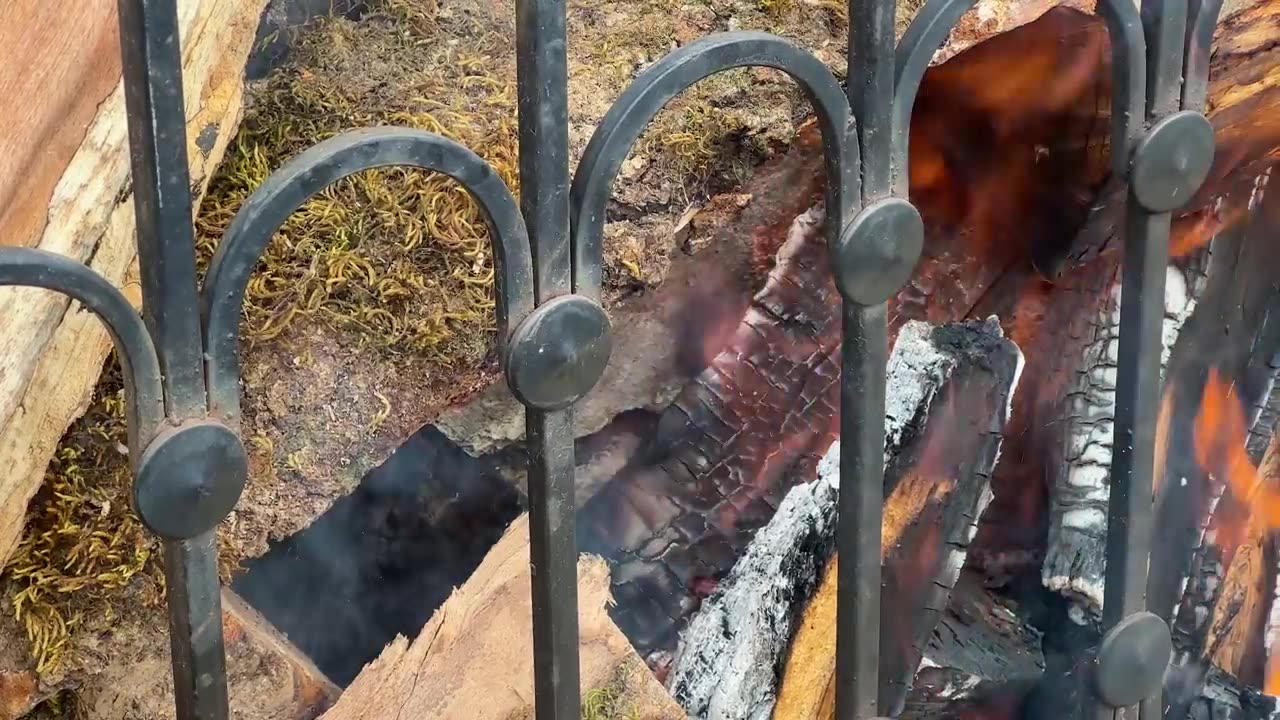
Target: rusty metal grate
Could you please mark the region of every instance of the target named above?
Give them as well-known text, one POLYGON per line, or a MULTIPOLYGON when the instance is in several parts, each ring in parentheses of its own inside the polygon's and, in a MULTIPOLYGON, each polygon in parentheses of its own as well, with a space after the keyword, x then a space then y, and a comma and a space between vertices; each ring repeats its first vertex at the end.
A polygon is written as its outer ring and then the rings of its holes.
MULTIPOLYGON (((676 50, 639 75, 599 124, 572 178, 568 162, 565 0, 521 0, 516 4, 521 196, 519 206, 501 179, 473 151, 437 134, 395 127, 352 131, 315 145, 275 172, 246 202, 222 239, 202 287, 197 285, 176 0, 119 0, 119 11, 144 309, 141 318, 118 290, 85 266, 47 251, 0 247, 0 284, 43 287, 69 295, 96 313, 110 330, 125 370, 135 511, 149 530, 163 538, 177 711, 179 720, 223 720, 229 710, 213 528, 234 508, 247 477, 247 458, 240 434, 238 324, 245 287, 268 241, 290 213, 327 186, 360 170, 407 165, 449 174, 472 194, 487 215, 498 272, 497 319, 507 384, 528 410, 536 709, 541 720, 579 718, 573 434, 574 403, 594 386, 610 357, 610 326, 600 303, 604 210, 621 164, 646 125, 669 100, 702 78, 731 68, 762 65, 787 72, 805 89, 820 121, 826 165, 825 224, 832 268, 843 299, 841 467, 836 717, 844 719, 877 717, 881 530, 887 299, 907 280, 923 246, 923 221, 906 197, 909 120, 917 90, 930 59, 975 0, 929 0, 894 47, 894 0, 851 1, 847 92, 820 59, 782 38, 754 31, 717 33, 676 50)), ((1109 517, 1104 640, 1097 659, 1099 716, 1160 717, 1160 682, 1170 651, 1168 626, 1145 606, 1152 519, 1151 502, 1164 286, 1172 211, 1186 203, 1206 177, 1213 157, 1214 134, 1204 114, 1211 40, 1223 0, 1126 0, 1099 0, 1114 50, 1113 175, 1128 181, 1115 455, 1109 517)))

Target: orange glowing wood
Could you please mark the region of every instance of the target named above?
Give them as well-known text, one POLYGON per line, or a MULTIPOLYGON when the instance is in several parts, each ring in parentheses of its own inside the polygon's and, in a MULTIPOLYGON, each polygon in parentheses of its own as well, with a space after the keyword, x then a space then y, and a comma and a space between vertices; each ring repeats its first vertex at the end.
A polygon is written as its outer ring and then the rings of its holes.
MULTIPOLYGON (((1276 643, 1280 638, 1271 624, 1276 611, 1277 558, 1274 551, 1274 541, 1280 532, 1280 528, 1270 526, 1263 511, 1249 514, 1244 536, 1225 571, 1222 590, 1211 616, 1205 652, 1214 664, 1253 686, 1263 685, 1268 694, 1280 694, 1280 647, 1276 643)), ((1255 498, 1266 496, 1273 500, 1280 491, 1280 435, 1274 434, 1256 474, 1255 498)))

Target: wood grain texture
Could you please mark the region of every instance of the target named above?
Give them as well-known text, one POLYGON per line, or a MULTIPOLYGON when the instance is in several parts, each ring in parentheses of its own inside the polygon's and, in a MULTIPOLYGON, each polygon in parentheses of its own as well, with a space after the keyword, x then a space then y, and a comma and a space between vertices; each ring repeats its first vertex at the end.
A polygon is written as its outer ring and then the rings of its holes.
POLYGON ((45 222, 47 205, 67 164, 78 149, 101 104, 110 95, 121 74, 115 0, 13 0, 0 11, 0 124, 6 131, 0 138, 0 245, 29 246, 37 242, 45 222))
MULTIPOLYGON (((26 505, 39 486, 51 455, 66 427, 85 409, 111 344, 102 326, 78 304, 47 291, 8 287, 0 296, 0 465, 8 469, 0 479, 0 564, 9 557, 20 534, 26 505)), ((39 209, 42 229, 30 244, 87 263, 137 302, 133 204, 130 188, 124 105, 117 64, 107 98, 103 99, 71 158, 63 163, 49 198, 39 209)), ((238 124, 242 100, 243 70, 266 0, 182 0, 178 1, 182 39, 189 154, 197 203, 238 124)), ((0 89, 15 82, 8 76, 26 66, 10 64, 0 74, 0 89)), ((97 21, 114 23, 114 14, 97 21)))
MULTIPOLYGON (((412 642, 400 636, 356 678, 322 720, 382 720, 395 717, 470 720, 533 719, 533 680, 528 516, 516 519, 469 579, 441 607, 412 642)), ((583 691, 608 690, 615 707, 625 708, 620 716, 645 720, 671 720, 685 718, 605 612, 610 599, 608 566, 599 558, 585 555, 578 564, 580 678, 583 691)))

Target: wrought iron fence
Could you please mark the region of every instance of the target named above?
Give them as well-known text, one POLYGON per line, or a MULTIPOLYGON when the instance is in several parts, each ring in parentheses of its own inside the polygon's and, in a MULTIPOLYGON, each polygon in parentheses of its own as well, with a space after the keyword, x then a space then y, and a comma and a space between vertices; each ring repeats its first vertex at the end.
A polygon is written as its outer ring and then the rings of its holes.
MULTIPOLYGON (((267 244, 289 214, 327 186, 356 172, 386 166, 416 167, 447 174, 468 189, 487 217, 497 269, 497 322, 506 382, 527 409, 536 708, 540 720, 579 718, 574 502, 574 404, 594 387, 610 357, 610 322, 600 304, 603 226, 612 184, 631 147, 658 111, 678 93, 711 74, 747 65, 784 70, 804 89, 818 116, 826 159, 825 230, 832 270, 843 299, 839 548, 836 717, 844 719, 877 717, 884 402, 887 350, 886 301, 908 278, 923 248, 923 221, 907 196, 908 127, 916 92, 931 59, 974 0, 929 0, 895 45, 895 0, 850 0, 847 89, 813 54, 775 35, 753 32, 717 33, 676 50, 640 74, 601 121, 571 179, 569 167, 565 0, 517 0, 517 56, 521 202, 473 151, 437 134, 393 126, 356 130, 314 145, 272 174, 244 204, 219 245, 202 285, 197 282, 176 0, 118 0, 143 299, 141 318, 117 288, 79 262, 41 250, 0 248, 0 285, 36 286, 64 293, 96 313, 110 330, 125 373, 134 512, 162 540, 178 719, 223 720, 229 713, 214 530, 235 505, 247 478, 247 455, 240 436, 239 319, 245 288, 267 244)), ((1113 51, 1113 176, 1128 182, 1115 448, 1110 499, 1104 625, 1095 689, 1100 716, 1139 706, 1148 720, 1161 716, 1160 683, 1172 649, 1166 622, 1145 608, 1165 270, 1172 211, 1186 203, 1206 177, 1213 157, 1214 133, 1204 114, 1211 40, 1223 0, 1100 0, 1113 51)))

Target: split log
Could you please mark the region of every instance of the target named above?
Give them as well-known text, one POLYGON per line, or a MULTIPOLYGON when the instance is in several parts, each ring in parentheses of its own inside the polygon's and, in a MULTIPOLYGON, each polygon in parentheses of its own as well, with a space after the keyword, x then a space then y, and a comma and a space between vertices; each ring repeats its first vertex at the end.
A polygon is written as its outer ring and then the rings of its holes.
MULTIPOLYGON (((22 40, 0 45, 19 55, 4 65, 0 102, 15 102, 21 111, 15 121, 7 110, 0 113, 8 129, 0 147, 18 149, 1 153, 7 162, 0 164, 0 243, 40 247, 87 263, 118 287, 125 287, 137 303, 133 203, 130 190, 126 125, 114 2, 86 2, 21 5, 16 18, 6 16, 5 32, 22 33, 22 40), (34 82, 47 106, 20 90, 34 82)), ((60 295, 38 290, 10 289, 0 295, 0 463, 7 470, 0 482, 0 564, 9 557, 21 532, 26 505, 40 485, 53 451, 70 422, 83 412, 110 348, 110 337, 93 316, 60 295)), ((236 129, 240 114, 243 71, 266 0, 186 0, 179 3, 191 175, 197 201, 236 129)))
MULTIPOLYGON (((1029 627, 1025 612, 982 587, 981 577, 972 570, 963 573, 925 651, 924 656, 900 715, 905 720, 947 718, 1035 718, 1039 715, 1017 714, 1031 690, 1039 685, 1045 666, 1040 634, 1029 627)), ((785 705, 780 701, 776 718, 789 717, 783 712, 800 712, 793 717, 833 717, 835 700, 829 685, 823 692, 821 705, 815 710, 811 701, 800 707, 792 704, 790 694, 785 705)), ((829 573, 824 579, 821 596, 823 602, 834 604, 834 574, 829 573)), ((788 664, 787 681, 801 667, 797 655, 788 664)), ((791 693, 796 686, 784 683, 784 692, 791 693)), ((820 627, 821 632, 830 633, 830 627, 820 627)))
MULTIPOLYGON (((313 720, 334 703, 341 691, 280 633, 231 590, 223 588, 221 599, 223 611, 223 635, 226 642, 231 711, 238 720, 313 720)), ((95 720, 162 720, 173 717, 174 701, 168 643, 157 635, 130 642, 127 653, 116 653, 89 684, 75 688, 83 709, 95 720)), ((20 717, 59 688, 43 687, 32 668, 7 668, 8 662, 0 662, 0 719, 9 720, 20 717)))
MULTIPOLYGON (((926 333, 918 322, 904 327, 890 365, 890 387, 911 387, 910 374, 922 365, 914 358, 940 354, 948 359, 944 372, 925 371, 925 383, 937 385, 906 427, 886 442, 885 519, 882 528, 883 557, 882 597, 893 599, 882 604, 880 619, 880 706, 883 712, 897 716, 962 567, 979 518, 990 497, 989 479, 999 453, 1002 433, 1023 364, 1022 355, 990 319, 986 325, 974 323, 945 327, 926 333)), ((834 696, 835 645, 835 563, 827 569, 822 591, 807 607, 788 660, 778 707, 779 716, 798 719, 829 717, 834 696)))
MULTIPOLYGON (((490 720, 533 717, 533 669, 528 516, 520 516, 489 553, 470 579, 448 599, 411 643, 401 636, 369 664, 323 717, 327 720, 382 720, 395 717, 490 720)), ((585 706, 597 705, 597 717, 633 717, 645 720, 673 720, 685 718, 607 615, 606 606, 610 603, 607 565, 598 558, 583 557, 578 564, 580 674, 585 706)))

